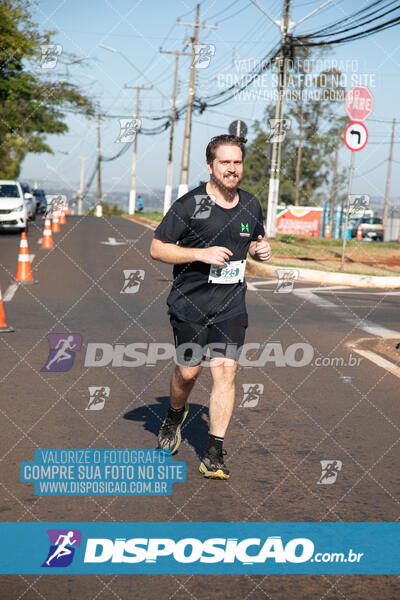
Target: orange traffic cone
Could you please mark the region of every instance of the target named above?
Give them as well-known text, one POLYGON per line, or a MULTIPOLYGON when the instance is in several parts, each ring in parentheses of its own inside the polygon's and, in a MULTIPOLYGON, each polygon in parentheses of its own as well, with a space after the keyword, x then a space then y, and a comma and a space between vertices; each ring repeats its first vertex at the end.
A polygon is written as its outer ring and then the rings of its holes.
POLYGON ((5 314, 3 304, 1 289, 0 290, 0 333, 3 332, 13 332, 14 330, 11 326, 7 326, 5 318, 5 314))
POLYGON ((52 228, 51 229, 52 233, 56 233, 60 232, 60 228, 59 221, 58 213, 57 212, 53 214, 52 224, 52 228))
POLYGON ((331 230, 330 225, 328 222, 325 227, 325 233, 324 237, 327 238, 331 238, 331 230))
POLYGON ((69 207, 68 202, 66 202, 65 207, 65 215, 69 215, 69 207))
POLYGON ((362 228, 361 224, 360 224, 357 229, 356 238, 358 241, 362 241, 362 228))
POLYGON ((46 217, 45 222, 41 248, 44 248, 49 249, 53 248, 53 244, 51 227, 50 218, 46 217))
POLYGON ((21 283, 38 283, 33 278, 31 268, 28 245, 26 233, 24 231, 21 235, 20 250, 18 259, 17 272, 15 277, 14 282, 21 283))
POLYGON ((66 221, 65 210, 64 206, 63 206, 60 211, 60 225, 62 225, 66 224, 66 221))

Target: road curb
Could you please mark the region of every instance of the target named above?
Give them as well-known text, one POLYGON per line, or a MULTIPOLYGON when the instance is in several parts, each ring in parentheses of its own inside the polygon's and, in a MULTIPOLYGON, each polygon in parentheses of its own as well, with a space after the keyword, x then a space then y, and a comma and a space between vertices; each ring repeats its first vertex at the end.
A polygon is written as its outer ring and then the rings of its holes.
POLYGON ((293 267, 277 266, 267 265, 263 263, 259 263, 248 257, 247 264, 247 273, 254 275, 278 279, 277 269, 296 269, 298 272, 298 281, 310 282, 322 284, 344 285, 363 288, 376 288, 385 289, 400 288, 400 277, 391 277, 359 275, 353 274, 336 273, 293 267))
POLYGON ((122 217, 126 219, 142 225, 154 231, 159 224, 159 223, 146 218, 137 218, 133 216, 124 216, 122 217))

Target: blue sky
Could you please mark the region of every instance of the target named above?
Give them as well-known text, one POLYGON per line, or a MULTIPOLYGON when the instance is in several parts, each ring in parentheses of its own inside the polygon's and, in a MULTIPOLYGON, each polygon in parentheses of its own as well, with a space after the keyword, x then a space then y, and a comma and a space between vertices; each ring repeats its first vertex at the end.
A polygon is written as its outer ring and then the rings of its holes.
MULTIPOLYGON (((133 116, 135 102, 135 90, 124 89, 124 85, 154 85, 153 90, 142 92, 143 127, 152 127, 154 123, 146 118, 168 112, 173 82, 174 56, 158 53, 161 46, 166 50, 183 50, 185 39, 194 31, 190 27, 176 25, 177 16, 183 21, 194 22, 196 1, 188 0, 98 0, 94 3, 75 0, 40 0, 32 9, 33 16, 40 28, 55 30, 53 41, 61 45, 64 51, 88 59, 85 65, 69 65, 68 72, 71 80, 99 103, 103 112, 116 116, 105 119, 102 128, 102 147, 104 156, 112 156, 120 150, 118 116, 133 116), (128 63, 122 56, 100 48, 101 43, 123 52, 137 68, 128 63)), ((391 126, 390 120, 394 117, 398 119, 394 159, 400 161, 400 112, 398 105, 400 90, 400 28, 395 28, 362 40, 335 47, 327 60, 342 60, 348 89, 355 83, 367 83, 375 97, 374 113, 366 122, 369 132, 368 146, 357 154, 353 193, 367 193, 373 196, 384 195, 391 126)), ((215 45, 215 53, 208 68, 197 70, 196 96, 202 97, 216 92, 233 77, 243 75, 247 65, 260 59, 279 41, 280 31, 248 0, 202 0, 200 8, 200 21, 213 26, 218 21, 218 29, 202 29, 199 41, 215 45)), ((49 136, 48 140, 56 154, 28 155, 24 162, 21 177, 45 186, 46 182, 76 191, 79 182, 80 156, 87 156, 86 165, 87 177, 94 168, 96 152, 96 128, 95 121, 72 115, 67 120, 70 130, 64 136, 49 136)), ((204 156, 206 144, 212 136, 226 132, 231 121, 241 118, 250 126, 256 118, 261 120, 272 89, 271 75, 267 75, 262 82, 261 95, 231 100, 200 115, 195 112, 193 123, 189 183, 195 185, 207 176, 204 156)), ((165 187, 169 135, 168 131, 156 136, 138 135, 137 187, 139 191, 165 187)), ((366 5, 360 0, 334 0, 329 5, 295 29, 296 33, 311 32, 366 5)), ((106 192, 113 190, 124 192, 129 190, 132 154, 130 150, 118 160, 103 165, 103 187, 106 192)), ((189 57, 180 57, 178 104, 186 102, 190 61, 189 57)), ((174 186, 179 183, 184 118, 176 126, 174 161, 174 186)), ((292 0, 291 19, 296 22, 323 2, 313 0, 292 0)), ((275 18, 281 18, 282 0, 257 0, 275 18)), ((393 163, 391 196, 397 196, 400 180, 398 163, 393 163)), ((49 75, 55 78, 65 76, 66 66, 59 63, 49 75)), ((342 164, 349 164, 350 152, 342 145, 340 157, 342 164)), ((337 114, 345 114, 341 104, 337 114)))

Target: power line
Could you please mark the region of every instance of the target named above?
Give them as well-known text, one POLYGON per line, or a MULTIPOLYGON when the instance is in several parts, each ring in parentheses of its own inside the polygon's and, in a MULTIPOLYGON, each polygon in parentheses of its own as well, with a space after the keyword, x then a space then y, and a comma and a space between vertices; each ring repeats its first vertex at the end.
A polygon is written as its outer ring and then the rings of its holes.
POLYGON ((232 18, 238 14, 242 12, 250 6, 250 2, 249 4, 247 4, 243 7, 231 15, 223 19, 218 20, 218 24, 222 23, 232 18))
MULTIPOLYGON (((312 33, 300 35, 296 37, 290 36, 290 42, 291 46, 302 46, 306 47, 319 46, 327 46, 335 44, 339 44, 364 38, 384 30, 394 27, 400 23, 400 14, 394 18, 369 28, 365 29, 366 24, 379 21, 384 17, 395 10, 400 9, 398 4, 393 8, 377 15, 371 19, 366 18, 377 13, 379 11, 365 12, 376 6, 381 5, 383 0, 377 0, 363 9, 352 14, 344 19, 342 19, 331 25, 312 33), (345 32, 362 29, 346 36, 331 40, 325 39, 345 32), (343 29, 334 29, 347 24, 350 26, 343 29), (312 41, 322 37, 325 38, 318 41, 312 41)), ((395 2, 393 0, 381 8, 386 9, 395 2)))
POLYGON ((240 0, 235 0, 225 9, 223 9, 214 15, 210 17, 207 17, 210 21, 215 19, 218 16, 223 13, 224 13, 234 6, 240 0))

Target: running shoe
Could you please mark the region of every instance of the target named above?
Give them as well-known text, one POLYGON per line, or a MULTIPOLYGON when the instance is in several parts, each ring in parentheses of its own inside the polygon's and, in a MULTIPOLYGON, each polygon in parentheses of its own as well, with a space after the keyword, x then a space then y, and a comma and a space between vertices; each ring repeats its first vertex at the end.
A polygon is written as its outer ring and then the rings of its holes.
POLYGON ((176 420, 171 417, 169 412, 161 426, 158 436, 158 444, 157 449, 170 450, 174 454, 178 449, 181 443, 181 427, 189 411, 189 404, 186 402, 183 415, 180 420, 176 420))
POLYGON ((224 457, 226 454, 226 450, 219 450, 212 446, 206 450, 199 468, 199 470, 206 478, 221 479, 229 479, 229 470, 226 466, 224 462, 224 457))

